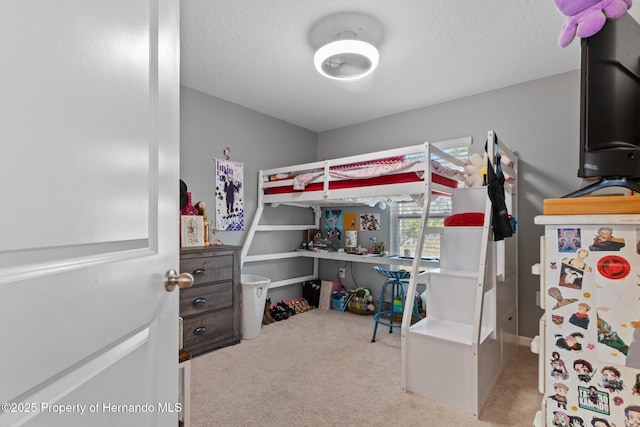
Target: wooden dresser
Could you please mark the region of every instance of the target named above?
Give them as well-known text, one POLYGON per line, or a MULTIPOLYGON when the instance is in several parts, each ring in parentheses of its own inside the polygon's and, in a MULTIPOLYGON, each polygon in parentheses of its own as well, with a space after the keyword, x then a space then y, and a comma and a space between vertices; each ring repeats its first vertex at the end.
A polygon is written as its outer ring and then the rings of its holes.
POLYGON ((180 271, 190 273, 194 276, 194 283, 191 288, 180 290, 180 315, 183 319, 183 327, 184 349, 194 356, 222 347, 239 343, 241 339, 241 293, 240 270, 240 246, 221 246, 190 248, 181 248, 180 261, 180 271))

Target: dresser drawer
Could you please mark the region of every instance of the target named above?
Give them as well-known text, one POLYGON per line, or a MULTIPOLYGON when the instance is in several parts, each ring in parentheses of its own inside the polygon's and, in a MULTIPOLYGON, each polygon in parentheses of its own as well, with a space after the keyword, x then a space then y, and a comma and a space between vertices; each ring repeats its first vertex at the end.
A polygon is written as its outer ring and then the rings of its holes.
POLYGON ((182 259, 180 263, 180 271, 190 273, 194 276, 194 285, 215 281, 228 280, 232 280, 234 272, 234 255, 231 253, 212 257, 208 254, 197 255, 182 259))
POLYGON ((225 282, 213 283, 184 289, 180 291, 180 316, 185 317, 213 310, 233 306, 233 281, 227 281, 225 282))
POLYGON ((183 346, 194 357, 219 348, 239 343, 242 337, 241 326, 240 247, 228 245, 220 246, 182 248, 180 252, 180 271, 194 275, 194 283, 192 287, 180 291, 179 300, 180 315, 183 319, 183 346))
POLYGON ((190 318, 184 319, 183 326, 184 348, 188 350, 192 346, 196 346, 211 341, 220 341, 234 336, 233 314, 231 309, 206 314, 201 316, 195 316, 190 318))

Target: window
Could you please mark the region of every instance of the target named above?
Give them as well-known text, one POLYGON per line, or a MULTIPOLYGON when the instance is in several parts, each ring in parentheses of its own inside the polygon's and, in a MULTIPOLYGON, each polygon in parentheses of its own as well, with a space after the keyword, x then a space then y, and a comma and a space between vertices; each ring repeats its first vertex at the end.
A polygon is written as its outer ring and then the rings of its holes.
MULTIPOLYGON (((391 251, 402 256, 413 256, 419 235, 422 210, 422 206, 412 201, 392 202, 391 213, 391 251)), ((438 196, 431 200, 430 208, 431 214, 426 227, 442 227, 446 216, 451 213, 451 198, 446 196, 438 196)), ((440 234, 426 234, 423 246, 423 257, 440 257, 440 234)), ((464 145, 453 146, 445 148, 440 147, 445 152, 461 160, 465 161, 469 157, 470 147, 465 139, 464 145)))
MULTIPOLYGON (((397 253, 402 256, 413 256, 419 235, 419 231, 421 219, 422 207, 414 202, 407 201, 393 203, 391 214, 392 216, 391 224, 396 224, 395 230, 396 238, 392 238, 392 243, 397 249, 397 253)), ((449 197, 440 196, 431 201, 431 215, 427 224, 428 227, 439 227, 443 226, 444 218, 451 212, 450 199, 449 197)), ((423 257, 439 257, 440 238, 439 234, 426 234, 423 248, 423 257)))

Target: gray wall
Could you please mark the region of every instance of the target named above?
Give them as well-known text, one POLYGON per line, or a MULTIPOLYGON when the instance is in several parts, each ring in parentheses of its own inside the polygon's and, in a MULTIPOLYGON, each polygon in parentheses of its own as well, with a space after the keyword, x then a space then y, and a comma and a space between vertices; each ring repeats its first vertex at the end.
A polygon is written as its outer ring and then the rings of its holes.
MULTIPOLYGON (((214 158, 224 158, 223 149, 230 146, 231 160, 244 163, 245 229, 248 229, 256 209, 257 195, 257 176, 259 170, 315 161, 317 152, 317 137, 316 133, 181 85, 181 124, 180 177, 188 186, 188 190, 192 192, 193 204, 201 200, 206 203, 209 219, 214 222, 215 168, 214 158)), ((285 262, 250 266, 242 271, 262 275, 277 280, 284 270, 294 271, 305 267, 304 263, 285 262)), ((294 250, 301 242, 301 233, 294 236, 268 236, 258 243, 260 251, 267 252, 264 248, 277 244, 282 246, 281 250, 294 250)), ((270 209, 265 212, 266 219, 276 221, 279 215, 294 216, 304 224, 313 224, 313 213, 309 210, 292 209, 278 208, 277 213, 270 209)), ((242 246, 247 231, 217 232, 214 237, 220 238, 225 244, 242 246)), ((292 296, 291 292, 298 293, 295 289, 283 289, 270 292, 271 299, 275 301, 292 296)))
MULTIPOLYGON (((531 274, 531 266, 539 260, 539 236, 543 234, 543 227, 533 225, 533 218, 542 213, 543 199, 563 196, 579 188, 581 182, 577 177, 579 141, 579 71, 567 73, 465 98, 430 107, 418 109, 364 123, 318 134, 318 158, 337 157, 431 141, 472 136, 474 141, 473 151, 482 151, 488 130, 492 130, 519 155, 520 180, 518 213, 519 253, 519 318, 520 336, 534 337, 537 333, 538 321, 543 312, 536 305, 536 293, 539 289, 538 277, 531 274)), ((371 266, 353 265, 360 282, 376 283, 382 280, 371 271, 371 266)), ((334 278, 338 266, 326 266, 321 272, 334 278)))
MULTIPOLYGON (((214 158, 222 157, 225 145, 231 147, 231 159, 245 163, 245 210, 247 227, 255 211, 257 170, 420 143, 469 136, 474 138, 474 151, 482 151, 488 130, 495 130, 500 138, 519 154, 520 177, 518 225, 519 241, 519 315, 520 336, 534 337, 542 311, 535 305, 535 294, 539 287, 538 277, 531 275, 531 265, 539 261, 539 237, 543 232, 542 227, 533 225, 533 218, 542 213, 543 199, 559 197, 577 189, 581 183, 577 177, 579 125, 579 72, 575 71, 429 107, 414 110, 347 127, 318 134, 185 87, 181 90, 181 178, 187 183, 195 201, 204 200, 209 208, 213 209, 214 158)), ((347 264, 347 278, 343 281, 347 288, 357 285, 371 287, 376 295, 383 279, 374 273, 369 264, 347 264)), ((244 271, 277 279, 288 276, 283 272, 310 268, 299 261, 293 264, 281 262, 264 265, 246 266, 244 271)), ((278 241, 279 248, 295 249, 302 236, 266 236, 267 241, 257 242, 262 249, 278 241)), ((301 223, 311 223, 313 219, 309 210, 301 213, 278 208, 277 212, 266 212, 266 221, 277 221, 281 214, 296 219, 301 223)), ((337 268, 345 265, 332 262, 321 262, 320 277, 327 280, 336 280, 337 268)), ((224 232, 217 235, 227 244, 241 245, 247 232, 224 232)), ((272 301, 294 296, 299 287, 269 290, 272 301)), ((377 208, 363 208, 367 212, 380 212, 384 230, 378 239, 388 242, 388 211, 381 211, 377 208)))

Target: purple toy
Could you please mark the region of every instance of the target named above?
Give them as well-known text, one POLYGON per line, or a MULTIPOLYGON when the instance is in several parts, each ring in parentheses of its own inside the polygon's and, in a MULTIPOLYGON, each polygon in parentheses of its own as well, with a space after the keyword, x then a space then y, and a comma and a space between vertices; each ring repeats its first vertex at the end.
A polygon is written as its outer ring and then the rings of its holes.
POLYGON ((597 33, 604 25, 607 18, 614 19, 618 19, 622 17, 632 5, 632 0, 554 0, 556 6, 561 13, 567 17, 562 27, 558 42, 561 47, 567 47, 576 36, 582 38, 589 37, 597 33))

